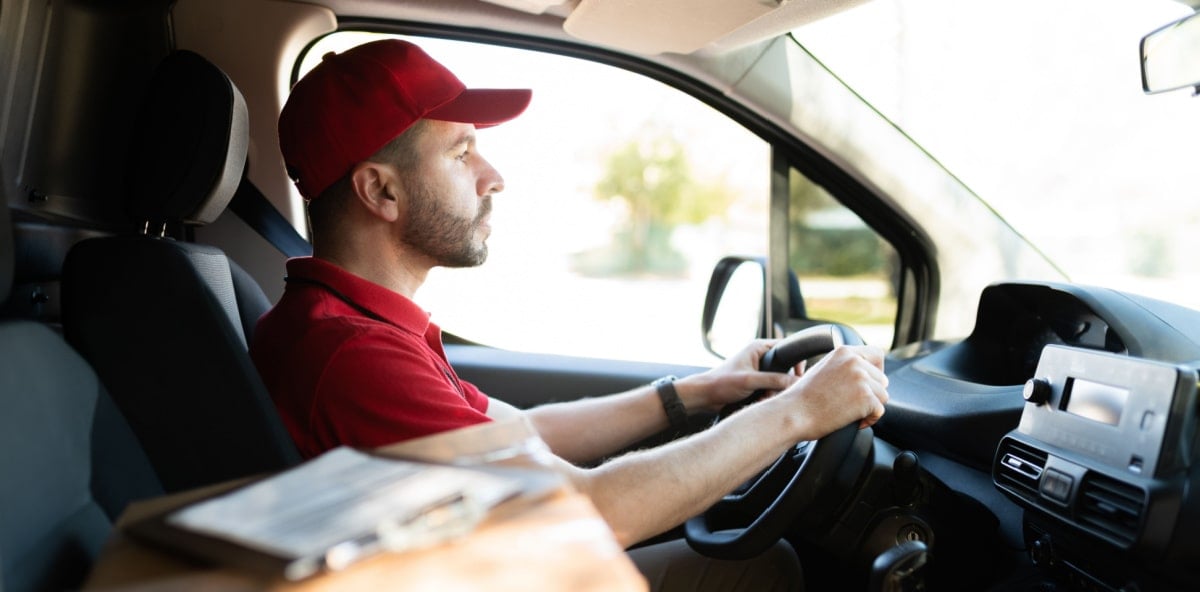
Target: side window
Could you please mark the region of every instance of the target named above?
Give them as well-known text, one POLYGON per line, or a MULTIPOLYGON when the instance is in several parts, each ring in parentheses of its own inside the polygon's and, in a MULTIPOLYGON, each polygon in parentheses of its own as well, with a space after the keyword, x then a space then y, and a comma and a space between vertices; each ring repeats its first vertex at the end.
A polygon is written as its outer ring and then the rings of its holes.
MULTIPOLYGON (((712 267, 726 254, 764 256, 768 250, 770 151, 767 143, 721 113, 685 93, 638 74, 592 62, 538 52, 438 39, 410 38, 473 87, 524 87, 533 89, 533 102, 517 120, 478 132, 478 150, 504 176, 505 188, 493 201, 488 261, 474 269, 434 269, 415 299, 446 332, 470 341, 510 350, 615 359, 708 365, 717 361, 703 346, 700 333, 701 311, 712 267)), ((795 259, 812 313, 856 325, 858 320, 882 321, 877 313, 850 312, 887 274, 883 267, 841 267, 795 259)), ((796 219, 813 243, 793 246, 810 259, 821 259, 808 248, 839 249, 848 237, 831 205, 822 201, 796 219)), ((341 32, 325 38, 306 54, 300 70, 305 72, 325 54, 381 37, 376 34, 341 32)))
POLYGON ((789 215, 789 266, 798 278, 807 318, 843 323, 857 330, 867 343, 888 349, 892 343, 897 306, 896 291, 899 263, 895 250, 850 210, 834 199, 822 188, 792 168, 789 181, 790 202, 789 215))

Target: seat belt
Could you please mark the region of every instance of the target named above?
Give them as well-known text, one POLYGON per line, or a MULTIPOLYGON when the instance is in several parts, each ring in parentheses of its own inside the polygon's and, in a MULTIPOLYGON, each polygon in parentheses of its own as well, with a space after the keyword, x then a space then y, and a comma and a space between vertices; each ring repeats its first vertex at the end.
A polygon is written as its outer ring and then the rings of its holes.
POLYGON ((288 257, 308 256, 312 254, 312 246, 274 206, 258 188, 247 177, 243 177, 239 186, 228 207, 235 214, 283 254, 288 257))

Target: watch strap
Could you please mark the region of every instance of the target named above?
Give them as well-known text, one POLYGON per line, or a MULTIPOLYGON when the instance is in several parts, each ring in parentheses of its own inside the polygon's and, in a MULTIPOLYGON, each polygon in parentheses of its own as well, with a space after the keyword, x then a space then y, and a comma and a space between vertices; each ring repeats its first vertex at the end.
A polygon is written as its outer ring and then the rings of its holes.
POLYGON ((674 376, 666 376, 655 381, 652 385, 655 389, 667 416, 671 429, 682 432, 688 428, 687 411, 673 383, 678 379, 674 376))

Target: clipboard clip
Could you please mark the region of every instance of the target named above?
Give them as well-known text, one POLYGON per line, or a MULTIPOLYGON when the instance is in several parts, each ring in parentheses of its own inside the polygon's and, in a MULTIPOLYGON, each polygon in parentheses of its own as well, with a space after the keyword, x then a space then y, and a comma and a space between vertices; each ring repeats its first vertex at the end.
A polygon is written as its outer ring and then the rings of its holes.
POLYGON ((284 569, 284 578, 294 581, 305 579, 323 570, 339 571, 370 557, 386 552, 408 551, 444 542, 468 534, 486 515, 487 509, 460 492, 434 502, 411 514, 382 522, 373 532, 335 544, 323 552, 291 561, 284 569))

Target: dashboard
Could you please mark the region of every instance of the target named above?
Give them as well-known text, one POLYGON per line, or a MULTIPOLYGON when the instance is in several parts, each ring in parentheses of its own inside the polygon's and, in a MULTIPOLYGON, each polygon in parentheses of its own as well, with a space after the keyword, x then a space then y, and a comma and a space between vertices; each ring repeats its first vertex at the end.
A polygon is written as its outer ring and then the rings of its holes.
POLYGON ((888 369, 891 397, 888 413, 875 429, 880 437, 899 446, 929 452, 990 475, 994 488, 1023 511, 1018 537, 1034 566, 1053 580, 1081 590, 1157 590, 1194 589, 1200 562, 1200 469, 1197 456, 1200 312, 1107 289, 1065 284, 1017 282, 991 285, 981 294, 975 328, 969 337, 952 344, 926 343, 892 353, 888 369))

